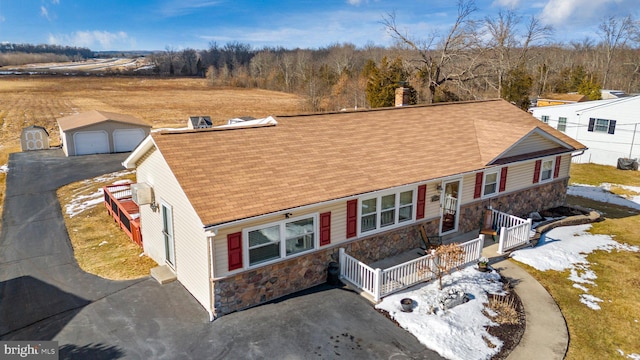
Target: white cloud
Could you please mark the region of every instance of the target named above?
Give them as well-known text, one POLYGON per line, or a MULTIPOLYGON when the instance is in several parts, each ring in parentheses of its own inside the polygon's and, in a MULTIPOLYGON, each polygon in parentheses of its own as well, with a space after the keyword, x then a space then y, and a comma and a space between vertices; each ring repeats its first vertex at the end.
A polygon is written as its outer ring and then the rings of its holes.
POLYGON ((47 8, 45 6, 41 6, 40 9, 40 15, 50 20, 49 15, 47 8))
POLYGON ((356 6, 361 4, 362 2, 362 0, 347 0, 348 4, 352 5, 356 5, 356 6))
POLYGON ((513 9, 517 8, 520 3, 520 0, 494 0, 492 4, 492 6, 496 6, 505 7, 513 9))
POLYGON ((638 6, 638 0, 549 0, 544 7, 541 14, 541 18, 545 23, 560 27, 567 25, 580 25, 598 23, 606 16, 624 16, 636 10, 638 6))
POLYGON ((117 32, 113 32, 94 30, 92 31, 79 31, 69 34, 49 34, 49 43, 53 44, 68 45, 80 47, 87 47, 93 49, 108 50, 128 48, 135 43, 135 40, 129 37, 126 32, 121 31, 117 32))
POLYGON ((160 12, 163 16, 168 17, 172 17, 186 15, 194 12, 199 9, 217 6, 221 1, 201 0, 173 0, 165 4, 165 6, 161 8, 160 12))
POLYGON ((52 0, 51 3, 57 5, 60 3, 60 0, 52 0))

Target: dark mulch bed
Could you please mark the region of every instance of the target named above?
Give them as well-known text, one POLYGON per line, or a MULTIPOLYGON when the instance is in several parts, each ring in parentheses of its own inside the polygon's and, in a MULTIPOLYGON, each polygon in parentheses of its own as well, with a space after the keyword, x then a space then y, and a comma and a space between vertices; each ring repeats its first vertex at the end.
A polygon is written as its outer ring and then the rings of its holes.
POLYGON ((572 207, 563 206, 547 209, 540 212, 540 216, 547 218, 556 218, 564 216, 568 217, 569 216, 584 215, 588 215, 588 212, 583 211, 572 207))
MULTIPOLYGON (((518 295, 513 290, 509 290, 507 297, 512 300, 517 312, 519 316, 519 320, 518 324, 504 324, 487 328, 488 333, 500 339, 504 343, 501 349, 497 354, 492 357, 492 360, 499 360, 506 359, 508 356, 519 343, 524 333, 526 327, 525 314, 524 308, 518 295)), ((489 297, 495 297, 496 295, 490 294, 489 297)))
MULTIPOLYGON (((488 333, 500 339, 503 343, 501 350, 490 359, 495 360, 502 360, 507 358, 508 356, 519 343, 524 333, 526 327, 525 314, 524 308, 519 297, 510 285, 508 279, 501 278, 501 281, 505 284, 505 288, 508 292, 507 299, 512 300, 518 314, 519 318, 518 324, 505 324, 489 327, 487 329, 488 333)), ((399 326, 399 325, 385 310, 375 309, 380 313, 399 326)), ((499 296, 497 295, 489 294, 489 298, 499 296)))

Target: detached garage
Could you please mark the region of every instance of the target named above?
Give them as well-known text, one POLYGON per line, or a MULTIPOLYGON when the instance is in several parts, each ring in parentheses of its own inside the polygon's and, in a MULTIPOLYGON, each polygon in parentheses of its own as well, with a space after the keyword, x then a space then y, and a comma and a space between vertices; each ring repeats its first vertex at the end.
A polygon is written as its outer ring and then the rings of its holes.
POLYGON ((149 134, 151 126, 142 120, 130 115, 93 110, 91 111, 57 119, 59 127, 63 150, 67 156, 107 153, 127 152, 131 151, 149 134))

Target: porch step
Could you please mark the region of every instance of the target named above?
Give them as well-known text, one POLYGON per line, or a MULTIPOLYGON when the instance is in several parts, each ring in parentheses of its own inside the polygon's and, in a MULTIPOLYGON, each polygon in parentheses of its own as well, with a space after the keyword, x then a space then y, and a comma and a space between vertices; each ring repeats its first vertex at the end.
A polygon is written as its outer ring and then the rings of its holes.
POLYGON ((373 296, 359 288, 359 287, 355 285, 346 279, 340 277, 340 281, 344 284, 347 289, 352 291, 358 294, 374 304, 377 304, 373 296))
POLYGON ((164 266, 159 266, 151 269, 150 273, 152 277, 158 281, 161 285, 175 281, 177 277, 173 270, 167 265, 162 265, 164 266))

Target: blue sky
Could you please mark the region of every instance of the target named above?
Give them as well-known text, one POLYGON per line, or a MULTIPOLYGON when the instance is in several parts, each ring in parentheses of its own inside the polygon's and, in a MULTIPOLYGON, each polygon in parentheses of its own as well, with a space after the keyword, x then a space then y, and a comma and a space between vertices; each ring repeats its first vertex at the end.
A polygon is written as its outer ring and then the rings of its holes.
MULTIPOLYGON (((247 43, 256 48, 281 46, 287 48, 318 48, 346 42, 361 46, 371 44, 387 46, 393 43, 380 22, 385 13, 396 12, 397 23, 415 37, 425 38, 435 30, 446 28, 456 16, 456 0, 266 0, 260 1, 238 0, 0 0, 0 42, 51 44, 88 47, 93 50, 162 50, 167 47, 205 49, 214 41, 221 45, 231 41, 247 43)), ((581 40, 588 36, 597 41, 596 28, 604 16, 638 15, 640 0, 475 0, 479 10, 474 16, 481 18, 488 15, 494 15, 501 9, 514 8, 522 14, 539 16, 545 24, 553 25, 555 29, 554 39, 558 41, 581 40)))

